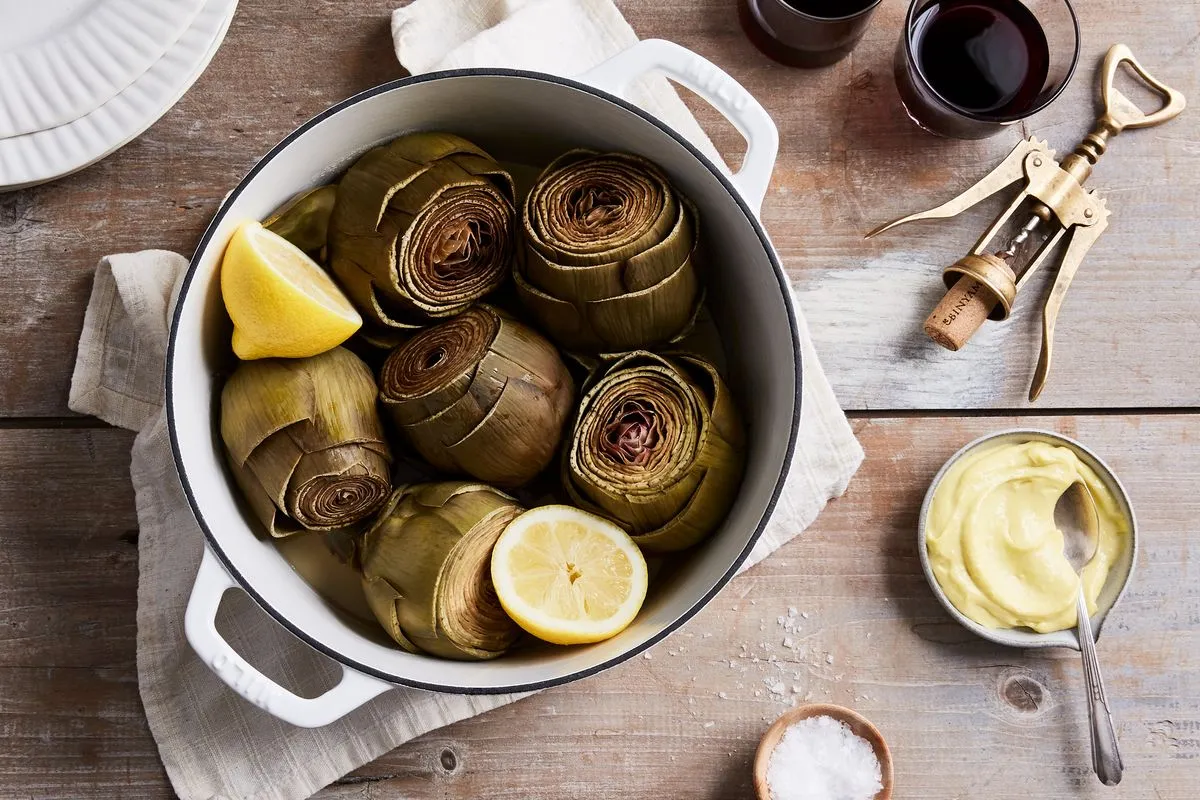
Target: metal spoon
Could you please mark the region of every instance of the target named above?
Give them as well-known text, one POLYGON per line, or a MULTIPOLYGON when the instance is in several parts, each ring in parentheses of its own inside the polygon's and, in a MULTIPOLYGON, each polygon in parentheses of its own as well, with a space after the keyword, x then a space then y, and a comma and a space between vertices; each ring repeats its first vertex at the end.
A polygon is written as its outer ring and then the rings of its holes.
MULTIPOLYGON (((1096 654, 1095 643, 1081 577, 1080 590, 1077 597, 1077 633, 1083 661, 1085 684, 1088 694, 1088 707, 1091 737, 1093 768, 1102 783, 1111 786, 1119 783, 1123 773, 1123 764, 1096 654)), ((1054 513, 1055 523, 1062 532, 1064 539, 1064 554, 1075 571, 1079 574, 1095 553, 1098 546, 1099 520, 1095 502, 1085 484, 1077 481, 1067 489, 1057 502, 1054 513)))

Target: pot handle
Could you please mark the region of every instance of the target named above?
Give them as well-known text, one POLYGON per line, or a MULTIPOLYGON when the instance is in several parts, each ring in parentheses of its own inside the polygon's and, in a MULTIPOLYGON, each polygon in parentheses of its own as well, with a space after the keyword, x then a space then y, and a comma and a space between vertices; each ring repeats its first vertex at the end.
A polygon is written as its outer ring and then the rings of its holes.
POLYGON ((723 114, 746 139, 747 149, 741 169, 732 178, 740 193, 757 214, 760 209, 776 162, 779 140, 778 131, 769 114, 753 96, 722 69, 703 57, 675 43, 663 40, 649 39, 640 42, 606 61, 579 77, 581 81, 618 96, 623 96, 631 83, 646 73, 659 72, 690 89, 723 114))
POLYGON ((215 620, 219 604, 225 592, 238 586, 206 545, 185 614, 185 635, 193 649, 205 664, 227 685, 240 696, 278 718, 293 725, 309 728, 325 726, 341 718, 379 694, 395 687, 391 684, 343 666, 343 676, 339 683, 323 695, 313 698, 304 698, 292 693, 261 673, 246 661, 227 643, 216 629, 215 620))

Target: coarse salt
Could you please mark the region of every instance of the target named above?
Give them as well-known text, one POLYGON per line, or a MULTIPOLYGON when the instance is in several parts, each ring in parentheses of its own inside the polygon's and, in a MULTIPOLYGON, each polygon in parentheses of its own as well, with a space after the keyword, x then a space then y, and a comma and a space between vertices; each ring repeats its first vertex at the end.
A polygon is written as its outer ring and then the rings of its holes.
POLYGON ((872 800, 882 788, 882 772, 880 764, 869 742, 853 733, 847 725, 829 716, 818 716, 804 719, 789 726, 773 750, 769 761, 767 779, 771 800, 872 800))

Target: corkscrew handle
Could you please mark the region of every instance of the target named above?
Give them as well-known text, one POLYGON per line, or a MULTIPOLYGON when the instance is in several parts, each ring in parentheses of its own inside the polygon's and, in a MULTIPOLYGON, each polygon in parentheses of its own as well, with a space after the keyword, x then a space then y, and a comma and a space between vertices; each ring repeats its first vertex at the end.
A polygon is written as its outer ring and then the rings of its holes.
POLYGON ((1108 51, 1102 66, 1101 97, 1104 108, 1100 121, 1115 135, 1126 129, 1137 129, 1160 125, 1176 117, 1184 110, 1186 102, 1183 94, 1156 79, 1140 64, 1127 45, 1117 44, 1108 51), (1115 87, 1116 76, 1122 64, 1127 64, 1142 82, 1161 96, 1164 102, 1161 108, 1148 115, 1115 87))
POLYGON ((1110 139, 1125 130, 1151 127, 1170 121, 1183 111, 1186 104, 1183 94, 1159 81, 1144 68, 1125 44, 1116 44, 1109 49, 1102 64, 1100 85, 1103 110, 1093 127, 1071 154, 1064 157, 1061 167, 1081 184, 1087 180, 1093 167, 1106 150, 1110 139), (1144 112, 1114 85, 1121 65, 1127 65, 1142 82, 1162 98, 1164 105, 1150 113, 1144 112))

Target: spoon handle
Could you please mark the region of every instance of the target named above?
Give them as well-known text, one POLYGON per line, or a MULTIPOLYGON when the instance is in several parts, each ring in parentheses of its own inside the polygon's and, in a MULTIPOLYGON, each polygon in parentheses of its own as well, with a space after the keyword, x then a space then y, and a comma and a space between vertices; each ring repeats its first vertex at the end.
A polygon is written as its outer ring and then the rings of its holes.
POLYGON ((1103 784, 1113 786, 1122 780, 1123 764, 1096 653, 1095 642, 1085 598, 1081 589, 1077 602, 1078 624, 1078 635, 1083 662, 1085 685, 1088 696, 1088 710, 1094 770, 1103 784))

